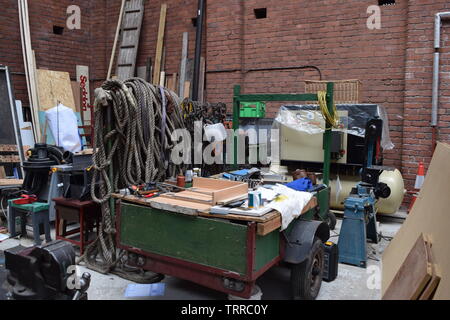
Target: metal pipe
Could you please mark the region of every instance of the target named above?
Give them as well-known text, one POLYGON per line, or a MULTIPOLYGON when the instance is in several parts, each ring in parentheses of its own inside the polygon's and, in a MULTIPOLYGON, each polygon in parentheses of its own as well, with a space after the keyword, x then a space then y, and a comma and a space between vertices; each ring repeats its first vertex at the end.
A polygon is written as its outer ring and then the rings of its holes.
POLYGON ((206 0, 199 0, 198 3, 197 19, 196 32, 196 46, 195 50, 194 69, 193 76, 192 99, 193 101, 197 101, 199 93, 198 91, 199 87, 199 82, 200 64, 202 44, 203 26, 203 20, 206 0))
POLYGON ((434 57, 433 76, 432 99, 432 105, 431 126, 436 127, 438 123, 439 96, 439 76, 440 62, 439 60, 440 56, 439 52, 440 46, 442 19, 446 19, 450 18, 450 12, 440 12, 435 15, 434 43, 434 57))

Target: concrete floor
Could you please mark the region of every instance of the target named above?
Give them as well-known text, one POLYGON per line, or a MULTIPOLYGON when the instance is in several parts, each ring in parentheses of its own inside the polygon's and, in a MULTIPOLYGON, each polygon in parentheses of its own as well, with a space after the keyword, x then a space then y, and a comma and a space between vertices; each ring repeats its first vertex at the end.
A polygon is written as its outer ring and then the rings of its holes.
MULTIPOLYGON (((377 300, 381 298, 380 290, 381 276, 381 255, 389 242, 382 239, 378 245, 367 244, 371 252, 367 269, 341 264, 339 266, 339 274, 337 279, 330 283, 323 282, 318 300, 377 300)), ((227 295, 189 282, 171 277, 166 277, 162 282, 166 284, 164 296, 144 298, 150 300, 206 300, 227 299, 227 295)), ((123 300, 126 287, 133 282, 121 278, 115 275, 104 275, 80 266, 77 273, 81 275, 85 271, 91 274, 91 285, 88 290, 89 300, 123 300)), ((275 267, 264 274, 257 282, 263 293, 262 300, 279 300, 290 299, 289 281, 290 273, 287 268, 275 267)), ((393 237, 401 226, 401 220, 381 218, 379 231, 386 237, 393 237)), ((0 243, 0 251, 19 245, 27 247, 33 245, 32 239, 27 238, 9 239, 0 243)), ((337 242, 342 220, 338 219, 337 227, 332 233, 332 241, 337 242)), ((51 235, 54 239, 54 229, 51 235)))

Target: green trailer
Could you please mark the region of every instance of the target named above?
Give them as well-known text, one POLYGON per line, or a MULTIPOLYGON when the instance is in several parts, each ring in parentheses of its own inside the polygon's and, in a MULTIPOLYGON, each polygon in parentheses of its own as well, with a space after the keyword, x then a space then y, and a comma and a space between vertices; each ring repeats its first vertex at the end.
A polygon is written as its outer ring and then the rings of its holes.
MULTIPOLYGON (((117 234, 117 246, 127 252, 128 264, 137 266, 143 269, 183 279, 229 294, 245 298, 250 298, 256 280, 272 267, 282 264, 291 268, 292 297, 303 299, 315 299, 320 289, 324 265, 323 243, 329 239, 330 230, 326 220, 329 209, 330 189, 326 186, 313 194, 314 205, 308 208, 281 233, 279 228, 280 214, 273 212, 261 217, 244 217, 203 214, 191 215, 153 208, 145 200, 115 195, 116 201, 115 205, 117 234)), ((318 96, 313 94, 293 95, 241 95, 239 89, 235 87, 234 110, 239 112, 240 101, 316 101, 318 96)), ((325 132, 325 151, 324 182, 327 186, 329 179, 329 143, 331 130, 325 132)), ((333 84, 328 84, 327 103, 330 110, 333 103, 333 84)), ((235 129, 237 125, 238 117, 235 112, 235 129)))

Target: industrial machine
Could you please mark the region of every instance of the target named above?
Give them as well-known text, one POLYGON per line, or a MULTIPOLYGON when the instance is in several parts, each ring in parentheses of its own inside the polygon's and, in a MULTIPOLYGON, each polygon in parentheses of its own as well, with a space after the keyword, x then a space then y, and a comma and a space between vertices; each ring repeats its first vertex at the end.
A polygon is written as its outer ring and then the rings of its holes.
MULTIPOLYGON (((383 135, 380 144, 381 149, 393 146, 389 138, 386 112, 381 106, 374 104, 336 104, 339 117, 339 128, 333 129, 330 149, 331 155, 331 171, 330 175, 331 197, 330 205, 332 209, 342 210, 345 198, 360 178, 360 171, 364 163, 365 129, 367 120, 378 116, 383 122, 382 131, 383 135)), ((288 105, 281 107, 273 125, 280 129, 280 163, 293 169, 301 168, 310 171, 320 170, 323 162, 323 137, 324 120, 317 105, 288 105)), ((398 170, 383 171, 380 177, 380 182, 388 184, 391 189, 391 195, 387 198, 377 202, 376 207, 380 213, 389 214, 395 214, 402 203, 405 190, 402 175, 398 170)))
POLYGON ((364 267, 367 265, 366 239, 370 240, 374 243, 378 243, 379 239, 379 234, 377 228, 376 215, 377 211, 375 207, 377 201, 381 198, 389 198, 391 191, 388 185, 378 180, 383 171, 392 169, 387 167, 379 166, 381 162, 381 156, 380 143, 382 135, 382 129, 383 121, 377 117, 368 121, 365 132, 364 155, 363 166, 361 172, 361 181, 353 188, 351 194, 344 200, 344 218, 342 224, 338 243, 339 253, 339 262, 364 267))
POLYGON ((81 278, 77 279, 75 274, 68 273, 68 268, 75 265, 75 252, 71 244, 63 241, 54 241, 43 246, 39 246, 28 248, 15 247, 5 251, 5 266, 8 271, 6 283, 7 292, 7 298, 11 300, 87 300, 87 289, 89 288, 91 275, 88 273, 84 273, 81 278))

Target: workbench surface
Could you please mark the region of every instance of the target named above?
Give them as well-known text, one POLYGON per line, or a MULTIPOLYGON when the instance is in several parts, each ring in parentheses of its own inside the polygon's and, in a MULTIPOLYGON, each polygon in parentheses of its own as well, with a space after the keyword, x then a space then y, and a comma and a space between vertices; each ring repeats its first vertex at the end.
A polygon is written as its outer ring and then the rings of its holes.
MULTIPOLYGON (((281 214, 274 210, 260 217, 243 215, 229 214, 224 215, 220 214, 211 214, 206 210, 197 210, 189 208, 180 208, 179 206, 173 207, 161 207, 161 204, 156 203, 150 199, 141 198, 133 195, 126 196, 118 194, 112 194, 113 198, 157 209, 160 209, 183 214, 205 217, 207 218, 222 219, 233 221, 238 221, 257 222, 257 231, 258 235, 263 236, 281 227, 281 214)), ((308 204, 305 207, 301 213, 304 214, 317 206, 317 197, 312 197, 308 204)))

